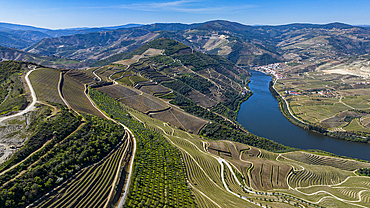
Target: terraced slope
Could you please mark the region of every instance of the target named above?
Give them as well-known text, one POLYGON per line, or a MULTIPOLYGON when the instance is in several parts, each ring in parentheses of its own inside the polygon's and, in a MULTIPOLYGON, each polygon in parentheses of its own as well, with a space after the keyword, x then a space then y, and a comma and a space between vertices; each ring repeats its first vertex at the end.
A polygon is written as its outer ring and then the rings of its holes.
POLYGON ((322 165, 329 166, 345 170, 353 171, 360 168, 369 168, 370 164, 369 163, 361 162, 354 160, 349 160, 337 158, 335 158, 327 156, 322 156, 305 152, 291 152, 293 153, 284 154, 284 157, 297 161, 308 164, 317 165, 322 165))
POLYGON ((188 130, 194 133, 198 133, 203 126, 208 122, 204 120, 194 116, 188 114, 180 110, 172 108, 168 104, 157 98, 137 90, 120 85, 110 85, 97 88, 96 89, 107 94, 128 106, 143 113, 147 114, 153 117, 163 121, 168 122, 172 125, 180 128, 188 130))
POLYGON ((136 150, 134 175, 125 207, 149 206, 195 207, 194 201, 190 193, 189 187, 187 185, 182 159, 178 150, 174 147, 160 134, 147 128, 142 124, 132 118, 127 112, 123 110, 120 103, 112 98, 96 90, 90 89, 89 94, 98 107, 111 116, 129 128, 134 134, 137 141, 137 150, 136 150))
POLYGON ((132 153, 132 142, 130 138, 128 138, 129 134, 126 132, 125 136, 112 152, 102 160, 97 163, 82 170, 66 182, 35 203, 30 207, 101 207, 114 205, 120 197, 127 174, 127 170, 126 166, 132 153), (118 176, 117 180, 115 179, 116 175, 118 176))
POLYGON ((62 100, 59 95, 58 89, 59 85, 60 75, 61 71, 49 68, 40 68, 32 73, 30 76, 30 79, 33 87, 36 93, 38 100, 41 101, 49 102, 54 103, 65 104, 62 100))
POLYGON ((85 84, 93 83, 94 81, 93 77, 89 76, 85 73, 76 71, 70 71, 65 74, 61 83, 62 86, 61 91, 62 95, 66 100, 68 104, 69 105, 70 105, 72 109, 93 115, 97 116, 102 117, 101 113, 94 108, 88 99, 85 95, 84 90, 85 92, 85 84))

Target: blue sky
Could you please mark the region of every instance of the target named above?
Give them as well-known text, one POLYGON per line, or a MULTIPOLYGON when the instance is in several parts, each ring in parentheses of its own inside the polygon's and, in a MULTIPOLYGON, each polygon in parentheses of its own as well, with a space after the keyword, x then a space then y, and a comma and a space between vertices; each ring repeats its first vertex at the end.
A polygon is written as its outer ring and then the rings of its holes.
POLYGON ((265 0, 254 1, 246 0, 162 0, 163 1, 121 0, 106 1, 100 0, 15 0, 0 0, 0 22, 6 22, 30 25, 54 29, 75 27, 112 26, 133 23, 147 24, 161 22, 173 22, 188 23, 201 22, 219 19, 233 21, 251 25, 275 25, 293 23, 318 23, 341 22, 356 25, 370 24, 370 0, 307 0, 303 1, 297 0, 285 0, 281 1, 265 0))

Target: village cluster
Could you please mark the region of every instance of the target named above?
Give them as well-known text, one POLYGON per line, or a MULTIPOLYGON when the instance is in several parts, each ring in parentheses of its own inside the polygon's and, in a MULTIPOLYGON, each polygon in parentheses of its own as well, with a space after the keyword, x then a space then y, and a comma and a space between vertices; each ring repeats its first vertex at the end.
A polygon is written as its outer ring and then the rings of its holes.
POLYGON ((277 70, 281 70, 282 68, 280 64, 281 63, 273 63, 275 64, 271 64, 262 66, 255 66, 253 67, 255 71, 256 70, 267 74, 270 74, 277 78, 277 79, 281 79, 284 78, 283 75, 278 72, 277 71, 277 70))

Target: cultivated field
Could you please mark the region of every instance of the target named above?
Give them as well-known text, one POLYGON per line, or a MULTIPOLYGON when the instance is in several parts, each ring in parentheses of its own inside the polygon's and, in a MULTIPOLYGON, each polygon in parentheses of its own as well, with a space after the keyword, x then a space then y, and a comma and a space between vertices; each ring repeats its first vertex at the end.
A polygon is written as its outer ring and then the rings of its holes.
POLYGON ((227 141, 220 141, 218 142, 209 142, 208 151, 213 154, 217 155, 228 160, 236 166, 243 175, 246 180, 247 185, 257 190, 268 190, 282 188, 287 188, 286 178, 291 169, 290 166, 280 162, 263 158, 261 156, 261 151, 255 148, 250 148, 241 144, 236 145, 234 143, 227 141))
POLYGON ((271 207, 293 207, 297 206, 312 207, 337 205, 344 207, 357 207, 350 202, 340 200, 359 201, 358 195, 362 197, 358 204, 366 207, 369 197, 370 178, 354 176, 352 170, 361 167, 368 167, 368 163, 327 156, 318 155, 304 152, 293 152, 281 154, 262 150, 239 143, 227 141, 210 141, 199 138, 195 135, 186 133, 174 127, 125 106, 124 108, 136 119, 145 124, 146 128, 162 133, 165 137, 181 151, 187 172, 188 184, 191 188, 196 202, 199 207, 251 207, 258 206, 239 198, 245 195, 250 201, 271 207), (220 163, 216 160, 217 157, 223 158, 229 163, 240 182, 249 190, 253 192, 246 194, 237 182, 228 168, 224 169, 224 179, 229 189, 241 196, 237 197, 227 192, 222 181, 220 163), (315 187, 322 187, 323 192, 316 193, 315 187), (318 184, 312 187, 308 184, 318 184))
POLYGON ((159 112, 152 113, 148 114, 153 117, 162 121, 167 122, 174 126, 190 131, 192 133, 198 134, 200 130, 204 125, 208 123, 208 121, 199 118, 182 111, 175 109, 171 108, 171 109, 159 112))
POLYGON ((192 100, 197 104, 203 107, 207 108, 211 108, 217 105, 217 102, 213 100, 207 96, 198 92, 199 91, 193 90, 188 93, 188 98, 192 100))
POLYGON ((121 77, 122 76, 129 76, 134 75, 134 72, 130 71, 132 70, 126 69, 125 71, 116 73, 117 74, 112 75, 111 79, 114 80, 121 77))
POLYGON ((95 76, 90 75, 81 70, 70 70, 65 74, 77 81, 83 84, 91 84, 95 82, 95 76))
POLYGON ((108 65, 108 66, 101 67, 97 70, 95 72, 98 76, 103 78, 104 81, 110 82, 111 80, 108 78, 114 73, 116 73, 125 70, 126 67, 120 67, 112 65, 108 65))
POLYGON ((121 103, 96 90, 92 89, 90 95, 96 104, 104 111, 129 128, 135 136, 137 145, 135 160, 135 166, 133 169, 133 175, 125 206, 132 207, 195 207, 194 201, 191 195, 190 188, 187 184, 187 178, 185 174, 185 169, 181 155, 179 150, 171 145, 162 135, 150 128, 147 128, 147 124, 142 122, 133 114, 130 113, 133 111, 138 112, 132 109, 129 112, 124 110, 121 103))
POLYGON ((140 55, 134 55, 133 58, 125 60, 123 60, 115 62, 115 63, 124 65, 128 65, 132 64, 136 62, 140 59, 145 57, 149 57, 161 54, 163 50, 150 48, 147 50, 142 54, 140 55))
POLYGON ((58 93, 58 85, 61 71, 49 68, 41 68, 31 73, 29 77, 33 87, 36 93, 37 99, 40 101, 45 101, 55 103, 64 104, 58 93))
POLYGON ((284 154, 284 157, 300 162, 312 165, 321 165, 334 167, 343 170, 353 171, 359 168, 370 168, 370 163, 360 162, 355 160, 345 159, 319 155, 305 152, 290 152, 292 153, 288 153, 284 154))
POLYGON ((146 113, 149 111, 156 111, 165 109, 169 107, 168 105, 159 99, 154 97, 147 94, 142 93, 139 91, 135 89, 131 89, 123 86, 117 85, 109 85, 111 86, 106 86, 98 88, 96 89, 103 92, 125 104, 141 112, 146 113))
POLYGON ((141 86, 139 89, 144 92, 150 94, 155 95, 159 95, 166 94, 170 92, 171 92, 170 89, 167 88, 161 85, 147 85, 145 86, 141 86))
POLYGON ((98 90, 105 93, 111 95, 109 96, 113 98, 116 99, 127 97, 138 96, 140 95, 140 92, 138 90, 132 89, 118 85, 107 85, 109 86, 105 86, 98 88, 98 90))
POLYGON ((308 71, 302 72, 297 72, 293 70, 296 68, 286 67, 283 64, 283 69, 279 73, 283 74, 284 78, 277 81, 276 88, 280 93, 288 102, 293 113, 299 118, 306 122, 319 125, 330 130, 337 131, 349 131, 370 132, 370 128, 367 126, 367 122, 363 123, 362 120, 368 117, 369 113, 365 113, 370 109, 370 86, 368 82, 370 80, 368 77, 364 77, 349 73, 338 73, 333 69, 339 67, 329 61, 328 63, 308 71), (291 91, 298 92, 299 95, 289 95, 286 91, 291 91), (357 117, 359 119, 353 119, 357 117))
MULTIPOLYGON (((62 94, 68 103, 74 110, 102 117, 101 113, 94 108, 86 96, 84 92, 85 91, 85 87, 83 83, 75 79, 77 77, 75 76, 70 77, 68 73, 64 77, 62 85, 62 94)), ((84 76, 80 76, 81 80, 82 81, 87 80, 85 81, 89 81, 82 77, 84 76)))
POLYGON ((122 186, 125 182, 125 179, 127 175, 127 168, 124 167, 129 163, 129 159, 132 151, 132 140, 126 132, 125 138, 116 148, 113 152, 104 159, 99 162, 80 171, 65 183, 37 202, 31 207, 103 207, 107 205, 110 207, 116 203, 120 197, 122 190, 122 186), (117 179, 114 178, 118 175, 117 179))

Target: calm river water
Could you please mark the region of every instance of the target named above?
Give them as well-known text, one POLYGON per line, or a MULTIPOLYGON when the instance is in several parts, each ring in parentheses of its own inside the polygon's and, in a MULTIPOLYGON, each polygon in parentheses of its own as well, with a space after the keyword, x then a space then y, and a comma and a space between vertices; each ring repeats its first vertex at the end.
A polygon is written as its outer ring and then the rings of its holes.
POLYGON ((342 155, 366 160, 370 161, 370 144, 357 143, 334 139, 313 132, 307 131, 294 125, 283 116, 278 107, 278 103, 277 101, 269 90, 269 82, 271 81, 271 77, 260 72, 254 71, 250 71, 252 74, 249 85, 254 94, 246 101, 241 105, 237 119, 240 124, 253 134, 267 138, 288 146, 305 149, 318 149, 333 153, 338 155, 342 155))

